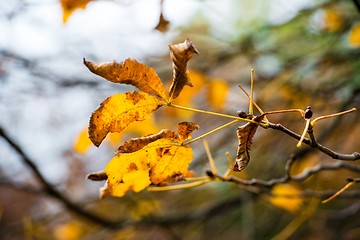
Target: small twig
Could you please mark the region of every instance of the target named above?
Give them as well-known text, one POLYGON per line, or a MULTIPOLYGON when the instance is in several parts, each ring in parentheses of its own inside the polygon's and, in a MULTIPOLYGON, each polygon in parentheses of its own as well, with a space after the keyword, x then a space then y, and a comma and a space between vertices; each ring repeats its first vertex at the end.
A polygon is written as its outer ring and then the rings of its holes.
POLYGON ((353 112, 357 110, 356 108, 354 108, 341 112, 332 114, 318 117, 311 121, 311 126, 313 127, 318 121, 330 118, 339 116, 353 112))
MULTIPOLYGON (((360 153, 356 152, 354 152, 350 154, 346 154, 338 153, 324 146, 319 143, 315 143, 309 139, 304 137, 303 142, 304 143, 312 147, 317 149, 322 152, 331 157, 334 159, 349 161, 359 160, 360 158, 360 153)), ((290 136, 298 140, 300 140, 301 136, 280 124, 278 124, 268 123, 268 127, 274 129, 274 130, 278 130, 285 133, 290 136)))
POLYGON ((342 188, 333 195, 326 199, 321 202, 324 204, 332 200, 341 194, 354 184, 356 183, 352 181, 353 182, 349 182, 342 188))
POLYGON ((217 174, 217 170, 214 160, 210 151, 210 149, 207 141, 205 139, 203 142, 204 146, 209 162, 211 168, 211 172, 214 174, 217 174))
POLYGON ((296 146, 299 148, 300 147, 301 147, 302 142, 304 139, 305 135, 308 131, 310 124, 310 119, 306 119, 306 124, 303 132, 299 141, 296 146))

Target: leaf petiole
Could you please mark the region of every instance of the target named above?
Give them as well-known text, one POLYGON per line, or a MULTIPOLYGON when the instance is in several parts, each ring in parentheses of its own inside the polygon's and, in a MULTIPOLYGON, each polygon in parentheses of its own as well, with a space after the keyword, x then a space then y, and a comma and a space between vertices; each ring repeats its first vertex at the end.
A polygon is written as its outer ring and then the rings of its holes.
POLYGON ((148 187, 147 190, 150 191, 154 191, 152 192, 159 191, 166 191, 177 190, 190 188, 202 185, 208 183, 212 181, 208 176, 206 180, 202 180, 188 183, 172 185, 161 187, 148 187))
POLYGON ((318 121, 329 118, 338 116, 353 112, 357 110, 356 108, 354 108, 341 112, 333 114, 322 116, 316 118, 312 121, 311 122, 311 126, 313 127, 318 121))
POLYGON ((245 118, 241 118, 239 117, 226 114, 222 114, 220 113, 214 112, 198 109, 186 107, 178 105, 172 104, 171 102, 167 104, 167 106, 172 107, 179 109, 200 113, 216 116, 232 119, 236 119, 238 121, 249 122, 257 124, 261 126, 263 126, 263 124, 252 120, 250 119, 245 118))
POLYGON ((182 145, 184 146, 199 140, 213 133, 229 126, 235 123, 239 122, 239 119, 235 120, 234 120, 230 122, 220 126, 219 127, 212 130, 206 133, 195 138, 183 143, 182 145))

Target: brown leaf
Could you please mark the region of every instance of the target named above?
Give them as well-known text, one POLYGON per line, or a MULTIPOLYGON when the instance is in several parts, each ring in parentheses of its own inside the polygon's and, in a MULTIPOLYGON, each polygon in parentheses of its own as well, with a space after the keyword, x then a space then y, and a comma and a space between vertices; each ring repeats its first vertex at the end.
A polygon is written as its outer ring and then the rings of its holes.
POLYGON ((180 140, 184 141, 184 140, 188 139, 191 134, 194 130, 198 130, 199 128, 199 127, 196 123, 192 122, 180 122, 177 127, 177 131, 179 135, 180 140))
POLYGON ((108 177, 107 176, 105 172, 103 171, 97 171, 99 172, 95 172, 89 173, 86 177, 86 178, 94 181, 100 181, 107 180, 108 177))
POLYGON ((173 45, 169 45, 170 52, 170 56, 173 62, 173 81, 169 91, 171 99, 177 98, 185 85, 193 86, 188 76, 187 63, 191 58, 193 53, 199 54, 198 51, 193 44, 191 40, 187 39, 182 43, 173 45))
MULTIPOLYGON (((258 127, 258 125, 254 123, 249 122, 244 125, 238 127, 237 132, 239 144, 238 145, 237 154, 235 162, 233 169, 235 171, 242 171, 248 164, 250 160, 250 153, 252 142, 252 140, 256 131, 258 127)), ((258 115, 260 116, 255 116, 252 120, 256 121, 257 122, 261 122, 263 119, 265 115, 258 115)))
POLYGON ((141 149, 152 142, 163 138, 167 138, 172 139, 177 138, 176 133, 172 131, 167 129, 162 129, 159 133, 153 134, 146 136, 137 138, 133 138, 126 142, 118 148, 118 153, 131 153, 137 151, 141 149))
POLYGON ((161 12, 158 24, 157 25, 155 28, 157 30, 161 32, 166 32, 168 29, 169 21, 165 19, 162 12, 161 12))
POLYGON ((84 63, 88 68, 91 72, 104 78, 109 81, 116 83, 128 84, 132 85, 145 92, 151 94, 153 94, 163 99, 167 99, 167 95, 165 90, 163 84, 154 69, 151 68, 132 59, 127 59, 123 62, 119 63, 115 62, 103 63, 96 63, 84 60, 83 59, 84 63))

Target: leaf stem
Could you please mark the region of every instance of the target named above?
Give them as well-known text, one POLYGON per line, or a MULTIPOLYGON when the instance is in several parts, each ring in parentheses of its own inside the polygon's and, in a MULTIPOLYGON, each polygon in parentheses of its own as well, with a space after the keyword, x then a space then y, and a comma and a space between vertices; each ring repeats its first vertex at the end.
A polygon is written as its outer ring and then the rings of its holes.
POLYGON ((301 148, 301 145, 305 137, 307 131, 308 131, 310 123, 310 119, 306 119, 306 124, 303 132, 299 141, 296 146, 299 148, 300 146, 301 148))
POLYGON ((261 125, 262 126, 264 125, 260 123, 252 120, 250 119, 245 118, 241 118, 239 117, 226 114, 222 114, 220 113, 214 112, 198 109, 186 107, 178 105, 173 104, 169 102, 167 106, 176 108, 184 110, 189 111, 206 114, 216 116, 232 119, 236 119, 238 121, 249 122, 261 125))
POLYGON ((254 69, 251 69, 251 75, 250 90, 249 108, 249 114, 252 118, 253 114, 253 96, 254 80, 254 69))
POLYGON ((209 162, 211 168, 211 172, 214 174, 217 174, 217 170, 214 160, 212 156, 208 142, 209 141, 204 140, 203 142, 204 146, 209 162))
POLYGON ((322 116, 316 118, 312 121, 311 122, 311 126, 314 126, 318 121, 329 118, 338 116, 343 115, 349 113, 350 113, 357 110, 356 108, 354 108, 341 112, 333 114, 322 116))
POLYGON ((202 185, 212 181, 210 178, 208 178, 205 180, 197 181, 189 183, 180 184, 172 185, 161 187, 148 187, 147 190, 150 191, 166 191, 177 190, 190 188, 202 185))
POLYGON ((354 184, 356 182, 350 182, 348 183, 341 189, 333 195, 326 199, 321 202, 324 204, 332 200, 338 196, 354 184))
POLYGON ((241 118, 240 119, 234 120, 230 122, 220 126, 219 127, 212 130, 206 133, 195 138, 183 143, 182 145, 184 146, 199 140, 215 132, 220 130, 233 124, 239 122, 241 118))

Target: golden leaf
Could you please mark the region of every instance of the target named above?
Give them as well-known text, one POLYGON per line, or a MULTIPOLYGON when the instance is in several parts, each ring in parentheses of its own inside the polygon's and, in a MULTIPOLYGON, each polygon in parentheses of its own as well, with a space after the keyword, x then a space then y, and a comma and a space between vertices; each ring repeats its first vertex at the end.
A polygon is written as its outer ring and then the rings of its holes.
POLYGON ((180 122, 177 127, 177 131, 179 135, 180 140, 183 141, 187 139, 191 136, 191 134, 194 130, 198 130, 199 128, 199 127, 196 123, 190 122, 180 122))
POLYGON ((191 148, 187 146, 181 146, 181 142, 179 140, 175 139, 162 138, 151 143, 136 152, 118 154, 110 161, 106 167, 105 172, 108 175, 107 190, 111 195, 121 197, 129 190, 137 192, 142 190, 151 184, 158 184, 176 175, 186 175, 189 164, 194 156, 191 148))
POLYGON ((151 68, 132 59, 127 59, 121 63, 114 62, 106 63, 96 63, 84 60, 84 64, 88 67, 88 69, 92 72, 104 78, 109 81, 116 83, 128 84, 132 85, 145 92, 149 94, 153 94, 163 99, 167 99, 167 95, 163 85, 155 70, 151 68))
POLYGON ((220 79, 215 79, 209 82, 208 101, 212 107, 216 109, 217 110, 221 110, 224 106, 225 105, 229 90, 229 86, 224 80, 220 79))
POLYGON ((89 133, 90 139, 94 144, 95 146, 99 146, 109 132, 120 132, 130 124, 135 121, 141 121, 149 118, 152 112, 164 105, 164 102, 156 97, 151 96, 146 93, 133 91, 135 92, 128 92, 124 94, 116 94, 108 98, 102 102, 99 108, 94 111, 90 119, 89 126, 89 133))
POLYGON ((187 39, 182 43, 173 45, 169 45, 170 52, 170 56, 173 62, 173 80, 169 90, 171 99, 174 99, 178 97, 185 85, 193 86, 188 76, 187 63, 191 58, 193 53, 198 54, 198 51, 193 44, 191 40, 187 39))
POLYGON ((144 147, 150 143, 162 138, 176 138, 176 133, 172 131, 167 129, 164 129, 159 132, 160 133, 148 135, 143 137, 135 138, 133 138, 126 142, 118 148, 118 153, 129 153, 137 151, 144 147))
POLYGON ((282 208, 292 213, 294 213, 298 212, 301 208, 303 202, 303 198, 300 196, 301 192, 300 189, 290 184, 280 184, 273 187, 272 192, 271 190, 272 195, 269 200, 272 205, 282 208))
POLYGON ((351 47, 358 48, 360 47, 360 23, 358 23, 354 25, 350 31, 348 39, 348 42, 351 47))
MULTIPOLYGON (((256 131, 258 127, 258 125, 254 123, 249 122, 244 125, 238 127, 237 132, 239 144, 238 145, 237 154, 235 162, 233 169, 235 171, 242 171, 248 164, 250 160, 250 153, 252 142, 252 140, 256 131)), ((253 120, 257 122, 261 122, 265 115, 254 116, 253 120)))
POLYGON ((75 10, 80 9, 85 9, 87 5, 91 0, 60 0, 63 11, 63 23, 66 23, 68 19, 75 10))

